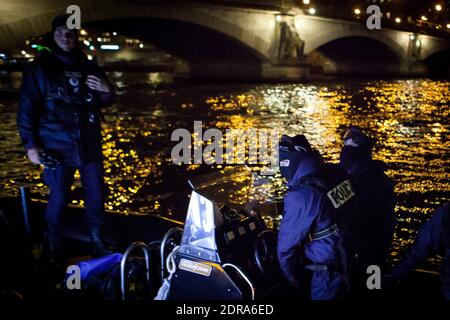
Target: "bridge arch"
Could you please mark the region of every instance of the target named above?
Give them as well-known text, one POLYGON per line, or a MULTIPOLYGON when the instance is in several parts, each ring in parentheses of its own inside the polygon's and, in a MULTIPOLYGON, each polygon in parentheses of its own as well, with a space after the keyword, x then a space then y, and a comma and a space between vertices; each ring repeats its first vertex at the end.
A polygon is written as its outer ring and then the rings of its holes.
POLYGON ((177 20, 144 17, 131 19, 118 18, 109 20, 100 20, 84 24, 88 30, 94 30, 102 32, 107 31, 115 31, 122 35, 137 38, 143 41, 159 48, 190 63, 198 64, 219 62, 249 63, 255 65, 260 65, 264 59, 256 50, 241 42, 220 32, 195 24, 177 20))
POLYGON ((406 59, 407 50, 390 37, 382 33, 377 32, 377 33, 368 32, 364 30, 336 30, 331 28, 330 31, 322 33, 308 39, 308 44, 306 50, 306 54, 308 54, 327 44, 337 40, 348 38, 362 38, 371 39, 381 43, 391 50, 401 62, 406 59))
POLYGON ((448 76, 450 73, 450 46, 449 48, 434 52, 433 54, 427 56, 423 61, 426 65, 430 74, 434 76, 448 76))
POLYGON ((401 72, 403 64, 401 57, 383 42, 369 37, 358 37, 353 36, 349 37, 341 37, 326 43, 309 53, 306 61, 311 65, 313 72, 317 73, 319 69, 323 74, 358 75, 367 76, 389 74, 395 74, 401 72))
MULTIPOLYGON (((251 30, 240 25, 221 18, 218 14, 212 14, 212 11, 207 9, 188 6, 182 6, 166 5, 162 6, 154 5, 148 5, 135 1, 128 2, 108 2, 107 6, 101 2, 96 4, 86 3, 81 6, 82 14, 82 23, 87 24, 98 21, 117 19, 152 18, 186 22, 216 31, 236 40, 244 46, 252 50, 257 53, 261 59, 270 59, 271 49, 271 43, 251 30)), ((66 6, 62 6, 60 10, 55 10, 28 16, 27 18, 0 26, 0 49, 6 49, 22 43, 31 35, 42 35, 49 31, 51 22, 54 16, 65 12, 66 6)))
POLYGON ((426 36, 421 36, 420 39, 422 43, 422 50, 421 59, 425 61, 426 60, 431 57, 440 52, 446 51, 450 50, 450 45, 449 41, 443 39, 433 38, 426 36))

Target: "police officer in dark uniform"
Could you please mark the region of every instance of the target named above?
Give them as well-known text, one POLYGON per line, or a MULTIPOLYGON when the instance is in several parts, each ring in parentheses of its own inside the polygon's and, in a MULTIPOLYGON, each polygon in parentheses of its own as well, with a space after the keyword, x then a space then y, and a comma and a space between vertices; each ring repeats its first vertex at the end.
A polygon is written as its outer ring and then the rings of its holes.
POLYGON ((372 160, 372 149, 374 145, 374 140, 368 136, 358 127, 351 127, 344 136, 344 144, 340 156, 340 163, 347 172, 349 176, 355 191, 358 208, 358 230, 360 237, 360 241, 357 245, 358 255, 359 272, 365 276, 367 266, 372 265, 376 265, 385 270, 389 268, 389 251, 393 235, 395 221, 394 210, 395 198, 393 181, 385 174, 386 166, 382 161, 372 160))
POLYGON ((405 255, 397 265, 393 267, 392 274, 393 279, 399 281, 404 279, 410 271, 418 266, 430 256, 434 254, 439 254, 444 257, 440 270, 441 285, 442 293, 447 300, 450 300, 450 202, 442 207, 438 208, 434 216, 421 227, 414 243, 407 251, 405 255))
POLYGON ((21 89, 18 116, 18 125, 19 133, 31 163, 44 165, 44 179, 50 190, 49 200, 45 214, 47 225, 47 238, 51 257, 57 259, 61 255, 62 215, 67 205, 75 171, 79 170, 84 191, 85 215, 93 250, 93 255, 98 256, 108 253, 100 231, 103 224, 104 194, 101 136, 101 118, 100 107, 110 106, 114 100, 114 91, 112 86, 106 79, 105 75, 95 63, 88 60, 86 56, 78 47, 78 37, 76 29, 68 29, 66 24, 68 15, 55 17, 52 24, 53 31, 50 47, 28 65, 23 77, 21 89))
POLYGON ((345 297, 349 289, 347 267, 347 254, 346 241, 351 240, 353 233, 350 223, 354 214, 354 191, 346 173, 339 166, 325 163, 318 151, 313 150, 306 138, 302 134, 294 137, 283 136, 280 143, 280 170, 283 177, 288 181, 288 191, 284 200, 284 215, 279 230, 277 251, 281 269, 289 282, 298 289, 302 289, 306 280, 299 277, 304 267, 312 271, 311 288, 311 298, 317 300, 339 299, 345 297), (308 262, 300 262, 303 255, 308 262))

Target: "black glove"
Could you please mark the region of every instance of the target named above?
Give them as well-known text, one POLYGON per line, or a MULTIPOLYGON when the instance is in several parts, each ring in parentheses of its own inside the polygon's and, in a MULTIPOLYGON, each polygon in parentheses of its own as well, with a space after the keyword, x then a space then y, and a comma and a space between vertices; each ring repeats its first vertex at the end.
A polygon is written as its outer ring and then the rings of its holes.
POLYGON ((53 170, 57 168, 56 167, 62 162, 60 160, 53 156, 52 156, 44 151, 41 150, 39 154, 40 161, 42 165, 44 165, 45 168, 53 170))

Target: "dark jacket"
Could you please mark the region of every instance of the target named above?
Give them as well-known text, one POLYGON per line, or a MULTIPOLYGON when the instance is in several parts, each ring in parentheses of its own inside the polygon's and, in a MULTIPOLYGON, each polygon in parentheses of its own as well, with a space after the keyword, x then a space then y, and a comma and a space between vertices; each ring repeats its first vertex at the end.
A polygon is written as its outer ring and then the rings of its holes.
POLYGON ((441 254, 444 258, 440 271, 442 291, 446 299, 450 299, 450 204, 447 204, 437 210, 435 215, 421 227, 414 243, 407 251, 403 258, 393 269, 393 276, 399 280, 404 279, 409 272, 433 254, 441 254))
POLYGON ((340 218, 345 214, 350 213, 354 196, 350 196, 350 198, 336 210, 326 193, 348 179, 346 173, 338 166, 325 163, 319 154, 315 152, 308 152, 298 167, 293 179, 288 184, 289 189, 284 200, 284 216, 280 226, 278 238, 278 257, 282 271, 290 283, 297 287, 300 287, 299 271, 301 267, 298 261, 303 251, 307 259, 313 264, 326 265, 342 270, 343 257, 340 250, 343 234, 340 218), (310 241, 309 236, 329 228, 335 224, 339 225, 340 230, 322 239, 310 241), (323 188, 317 186, 317 181, 322 182, 323 188))
POLYGON ((19 132, 23 144, 26 149, 37 147, 61 161, 61 164, 78 166, 82 163, 102 161, 101 134, 101 117, 100 108, 111 105, 114 100, 114 93, 106 94, 90 90, 85 83, 86 76, 90 74, 105 77, 104 73, 100 69, 94 62, 88 60, 85 54, 78 50, 70 53, 65 53, 56 49, 50 52, 45 51, 41 55, 28 65, 24 73, 21 89, 18 115, 17 120, 19 132))
POLYGON ((394 207, 395 203, 394 184, 392 180, 385 174, 385 164, 380 161, 368 159, 347 166, 347 172, 350 176, 352 184, 355 190, 359 216, 358 220, 361 224, 358 228, 362 240, 359 254, 365 266, 376 264, 383 268, 388 265, 389 251, 393 235, 395 222, 394 207))

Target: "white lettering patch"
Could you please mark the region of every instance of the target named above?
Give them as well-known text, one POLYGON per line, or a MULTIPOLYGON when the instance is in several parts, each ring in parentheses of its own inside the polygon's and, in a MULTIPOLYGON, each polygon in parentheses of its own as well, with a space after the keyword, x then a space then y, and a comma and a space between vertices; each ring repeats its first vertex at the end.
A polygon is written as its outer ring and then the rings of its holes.
POLYGON ((289 159, 285 159, 284 161, 283 159, 280 163, 280 167, 289 167, 290 161, 289 159))
POLYGON ((210 276, 210 275, 212 268, 211 266, 206 264, 200 263, 185 259, 181 259, 179 266, 180 269, 198 274, 205 276, 210 276))
POLYGON ((355 196, 351 184, 349 180, 345 180, 345 181, 341 183, 337 186, 328 192, 327 195, 333 204, 334 208, 337 209, 347 202, 350 199, 355 196))
POLYGON ((354 142, 352 138, 347 139, 344 143, 344 146, 358 147, 358 144, 354 142))

